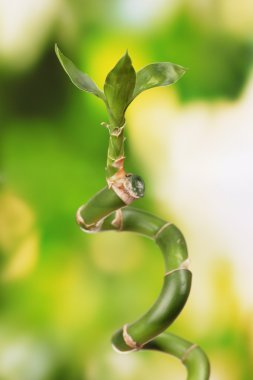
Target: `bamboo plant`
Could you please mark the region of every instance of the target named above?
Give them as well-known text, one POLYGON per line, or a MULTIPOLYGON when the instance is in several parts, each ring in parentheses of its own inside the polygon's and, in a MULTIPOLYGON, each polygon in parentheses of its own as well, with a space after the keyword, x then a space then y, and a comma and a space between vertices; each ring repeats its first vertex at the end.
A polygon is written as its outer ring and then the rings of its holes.
POLYGON ((163 62, 150 64, 136 72, 127 51, 107 76, 104 85, 104 91, 100 90, 91 78, 86 74, 80 71, 56 46, 56 54, 63 68, 75 86, 98 97, 105 104, 108 115, 108 123, 102 123, 109 131, 109 143, 106 168, 106 186, 78 209, 76 216, 77 222, 83 231, 89 233, 95 233, 103 231, 131 231, 145 236, 153 240, 160 248, 164 258, 165 268, 163 287, 157 300, 145 314, 136 321, 125 325, 112 336, 112 345, 119 352, 127 352, 141 350, 154 350, 164 352, 177 357, 187 367, 187 380, 208 380, 210 369, 208 358, 199 346, 165 331, 178 316, 186 303, 190 291, 192 274, 189 269, 189 262, 186 243, 182 234, 175 225, 147 212, 130 206, 134 202, 144 196, 145 185, 141 176, 125 172, 124 164, 125 159, 124 148, 125 113, 129 105, 140 93, 154 87, 166 86, 174 83, 184 75, 186 69, 179 65, 168 62, 163 62))

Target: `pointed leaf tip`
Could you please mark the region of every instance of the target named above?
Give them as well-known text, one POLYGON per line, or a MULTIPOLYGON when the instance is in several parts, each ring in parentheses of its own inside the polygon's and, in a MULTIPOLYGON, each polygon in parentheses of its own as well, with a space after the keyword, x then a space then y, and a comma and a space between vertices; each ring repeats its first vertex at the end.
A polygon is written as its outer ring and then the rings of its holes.
POLYGON ((185 73, 188 70, 182 66, 169 62, 159 62, 155 63, 145 66, 144 68, 137 72, 136 79, 136 83, 132 100, 139 94, 144 91, 151 88, 170 85, 174 83, 182 77, 185 73))
POLYGON ((133 94, 136 78, 136 74, 134 69, 132 65, 132 62, 127 49, 125 53, 109 73, 106 78, 104 88, 105 95, 110 109, 116 122, 120 124, 124 121, 124 114, 128 104, 133 94))
POLYGON ((62 53, 57 44, 55 44, 55 51, 58 58, 63 68, 67 74, 74 85, 80 90, 92 93, 103 100, 105 100, 105 97, 103 93, 97 86, 93 80, 86 74, 82 72, 75 66, 73 62, 62 53))

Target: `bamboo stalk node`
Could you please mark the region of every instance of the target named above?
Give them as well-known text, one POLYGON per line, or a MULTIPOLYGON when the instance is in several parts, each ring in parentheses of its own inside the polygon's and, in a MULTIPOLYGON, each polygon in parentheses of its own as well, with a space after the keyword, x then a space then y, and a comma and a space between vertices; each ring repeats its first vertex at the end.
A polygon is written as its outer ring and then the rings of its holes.
POLYGON ((187 259, 181 263, 179 268, 182 269, 189 269, 189 268, 191 261, 189 257, 187 259))
POLYGON ((157 240, 159 236, 166 228, 171 226, 173 224, 170 222, 168 222, 164 224, 157 232, 155 236, 155 240, 157 240))
POLYGON ((121 209, 117 209, 115 213, 115 217, 112 222, 112 225, 117 228, 118 231, 121 231, 123 228, 123 216, 122 211, 121 209))
POLYGON ((191 352, 199 346, 196 344, 191 345, 188 349, 187 348, 183 355, 181 359, 181 361, 183 364, 188 357, 191 352))
POLYGON ((186 260, 181 263, 179 267, 171 270, 165 273, 165 276, 167 276, 177 271, 182 270, 189 270, 190 260, 188 257, 186 260))
POLYGON ((124 130, 125 126, 125 123, 123 126, 114 128, 110 133, 111 136, 119 137, 123 130, 124 130))
POLYGON ((81 212, 83 208, 83 206, 79 207, 76 214, 76 221, 77 223, 84 232, 89 233, 94 233, 99 232, 103 223, 104 219, 100 219, 97 223, 92 223, 90 224, 86 223, 81 215, 81 212))
POLYGON ((120 168, 124 166, 124 164, 125 156, 122 156, 118 158, 114 160, 113 159, 113 163, 112 166, 116 168, 120 168))
POLYGON ((127 346, 129 347, 133 350, 140 350, 143 346, 135 342, 134 340, 128 332, 127 329, 128 325, 126 323, 123 327, 123 338, 127 346))

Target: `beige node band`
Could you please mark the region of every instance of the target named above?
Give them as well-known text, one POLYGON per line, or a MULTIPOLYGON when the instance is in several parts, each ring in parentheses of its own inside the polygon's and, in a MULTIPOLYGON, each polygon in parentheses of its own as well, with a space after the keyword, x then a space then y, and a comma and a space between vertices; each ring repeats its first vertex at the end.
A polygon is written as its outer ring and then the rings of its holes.
POLYGON ((155 241, 161 233, 168 227, 172 225, 172 223, 170 222, 168 222, 164 224, 158 231, 155 235, 155 241))
POLYGON ((112 166, 116 168, 122 168, 124 164, 125 156, 122 156, 120 157, 115 160, 113 160, 113 162, 112 166))
POLYGON ((101 227, 103 223, 104 219, 99 220, 97 223, 95 223, 87 224, 84 220, 80 213, 81 213, 82 210, 84 206, 81 206, 77 211, 76 216, 76 220, 81 229, 87 233, 94 233, 100 231, 101 227))
POLYGON ((114 128, 115 129, 111 132, 110 133, 111 136, 115 136, 118 137, 124 129, 126 124, 125 123, 122 127, 118 127, 114 128))
POLYGON ((123 338, 127 346, 133 349, 134 350, 138 350, 142 348, 142 345, 140 345, 134 341, 132 337, 129 334, 127 330, 128 325, 126 323, 123 327, 123 338))
POLYGON ((121 209, 117 209, 115 213, 115 217, 112 222, 112 225, 118 229, 118 231, 121 231, 123 228, 123 214, 121 209))
MULTIPOLYGON (((108 188, 111 189, 113 185, 114 186, 122 186, 122 183, 124 179, 126 174, 123 166, 120 166, 117 171, 114 175, 108 178, 106 178, 107 184, 108 184, 108 188)), ((112 161, 115 161, 113 158, 112 161)), ((122 158, 123 156, 119 157, 122 158)))
POLYGON ((194 344, 188 348, 184 353, 181 359, 181 362, 185 363, 184 362, 188 357, 191 352, 196 348, 199 346, 196 344, 194 344))
POLYGON ((174 272, 181 270, 189 270, 190 263, 190 259, 188 258, 183 262, 182 262, 180 266, 177 268, 171 270, 165 273, 165 276, 167 276, 174 272))

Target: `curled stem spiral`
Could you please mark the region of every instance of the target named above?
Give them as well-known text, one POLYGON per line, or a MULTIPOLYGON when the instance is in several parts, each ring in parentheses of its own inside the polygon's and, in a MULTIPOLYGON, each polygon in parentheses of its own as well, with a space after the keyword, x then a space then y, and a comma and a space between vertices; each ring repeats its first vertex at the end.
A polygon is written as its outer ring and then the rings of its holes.
POLYGON ((128 352, 140 350, 155 350, 170 354, 180 359, 187 369, 187 380, 208 380, 210 369, 208 358, 200 347, 170 333, 164 332, 178 316, 186 303, 190 291, 192 275, 189 269, 189 262, 186 243, 182 233, 175 225, 147 212, 130 206, 136 200, 144 196, 145 185, 140 176, 124 172, 124 143, 125 115, 126 109, 133 99, 141 92, 152 87, 172 84, 182 76, 185 70, 180 66, 167 62, 148 65, 135 74, 130 57, 126 53, 107 76, 103 93, 87 75, 79 71, 70 60, 63 55, 56 46, 56 53, 63 67, 72 81, 78 88, 92 93, 104 101, 109 115, 109 124, 102 123, 109 129, 109 142, 106 171, 107 186, 97 193, 78 209, 76 217, 77 222, 83 231, 89 233, 95 233, 105 231, 129 231, 137 233, 152 239, 159 247, 163 255, 165 267, 163 287, 157 299, 147 312, 136 321, 126 324, 112 336, 112 345, 118 352, 128 352))

